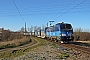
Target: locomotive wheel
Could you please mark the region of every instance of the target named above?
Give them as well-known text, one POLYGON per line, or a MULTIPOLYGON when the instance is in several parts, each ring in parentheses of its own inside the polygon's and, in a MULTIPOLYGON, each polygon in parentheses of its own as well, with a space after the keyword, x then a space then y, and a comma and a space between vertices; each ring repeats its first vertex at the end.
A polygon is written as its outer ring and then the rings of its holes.
POLYGON ((55 40, 55 42, 58 42, 58 40, 55 40))

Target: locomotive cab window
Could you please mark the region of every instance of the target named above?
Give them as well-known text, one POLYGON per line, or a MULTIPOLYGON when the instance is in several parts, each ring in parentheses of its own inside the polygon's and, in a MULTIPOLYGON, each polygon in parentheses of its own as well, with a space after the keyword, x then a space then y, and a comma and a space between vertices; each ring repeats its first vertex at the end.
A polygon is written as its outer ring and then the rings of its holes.
POLYGON ((62 29, 72 29, 72 28, 71 24, 64 24, 59 27, 62 29))

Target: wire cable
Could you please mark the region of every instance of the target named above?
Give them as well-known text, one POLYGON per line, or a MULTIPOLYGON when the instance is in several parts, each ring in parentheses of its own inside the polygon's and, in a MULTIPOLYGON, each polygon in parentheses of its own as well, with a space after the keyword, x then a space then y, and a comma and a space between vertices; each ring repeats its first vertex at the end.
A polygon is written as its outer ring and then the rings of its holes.
MULTIPOLYGON (((62 11, 66 9, 68 7, 73 3, 76 1, 74 0, 64 8, 63 7, 62 11)), ((61 13, 61 11, 59 12, 51 18, 51 19, 61 13)))
POLYGON ((67 13, 78 6, 85 2, 87 0, 85 0, 83 1, 70 9, 67 11, 58 16, 59 17, 54 18, 54 20, 58 18, 67 13))
MULTIPOLYGON (((39 15, 47 15, 48 14, 50 15, 51 14, 51 15, 54 15, 59 12, 59 14, 56 17, 58 17, 59 15, 64 13, 73 7, 73 6, 76 6, 77 4, 72 4, 74 1, 71 4, 68 5, 56 5, 56 6, 54 6, 55 8, 53 8, 52 6, 42 7, 42 9, 39 9, 40 7, 37 7, 35 8, 34 6, 33 9, 29 8, 26 9, 27 8, 19 9, 17 8, 21 14, 22 13, 22 15, 21 15, 23 18, 24 16, 37 16, 38 15, 39 16, 39 15), (68 8, 66 6, 68 6, 68 8), (63 12, 62 10, 64 10, 63 12), (61 12, 60 11, 61 10, 61 12), (65 8, 66 7, 66 8, 65 8), (65 8, 65 9, 64 8, 65 8)), ((83 13, 90 12, 89 10, 90 10, 90 9, 87 8, 90 8, 89 6, 90 6, 90 4, 89 3, 84 3, 80 5, 80 7, 76 7, 74 11, 71 11, 71 13, 80 13, 80 12, 83 12, 83 13)), ((9 9, 8 11, 7 9, 0 10, 0 17, 4 17, 4 16, 7 17, 7 16, 19 16, 20 14, 18 14, 18 12, 15 11, 14 9, 9 9), (12 13, 14 13, 12 14, 12 13), (3 15, 5 15, 3 16, 3 15)), ((15 5, 17 5, 15 4, 15 5)), ((16 6, 17 7, 17 6, 16 6)), ((24 19, 23 20, 24 20, 24 19)))
POLYGON ((15 0, 12 0, 17 10, 21 17, 24 22, 25 22, 25 21, 18 8, 15 2, 13 1, 15 0))

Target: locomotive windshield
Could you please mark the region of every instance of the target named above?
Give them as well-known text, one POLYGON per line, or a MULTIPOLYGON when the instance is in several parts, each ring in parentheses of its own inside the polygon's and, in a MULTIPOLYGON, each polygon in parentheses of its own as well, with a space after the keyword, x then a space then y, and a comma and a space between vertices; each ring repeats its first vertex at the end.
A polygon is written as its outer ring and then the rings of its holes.
POLYGON ((62 26, 61 24, 61 29, 72 29, 72 28, 71 24, 63 24, 62 26))

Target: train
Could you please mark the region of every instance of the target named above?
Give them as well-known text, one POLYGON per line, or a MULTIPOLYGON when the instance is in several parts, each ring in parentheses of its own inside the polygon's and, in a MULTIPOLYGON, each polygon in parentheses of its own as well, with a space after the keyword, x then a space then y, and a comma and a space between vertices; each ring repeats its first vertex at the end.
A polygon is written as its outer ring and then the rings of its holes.
POLYGON ((69 23, 60 22, 62 23, 58 23, 52 26, 48 27, 46 27, 42 29, 35 30, 34 35, 34 36, 42 38, 45 38, 49 40, 55 40, 55 42, 61 41, 59 42, 64 43, 71 41, 75 40, 74 39, 73 32, 73 28, 71 24, 69 23))

